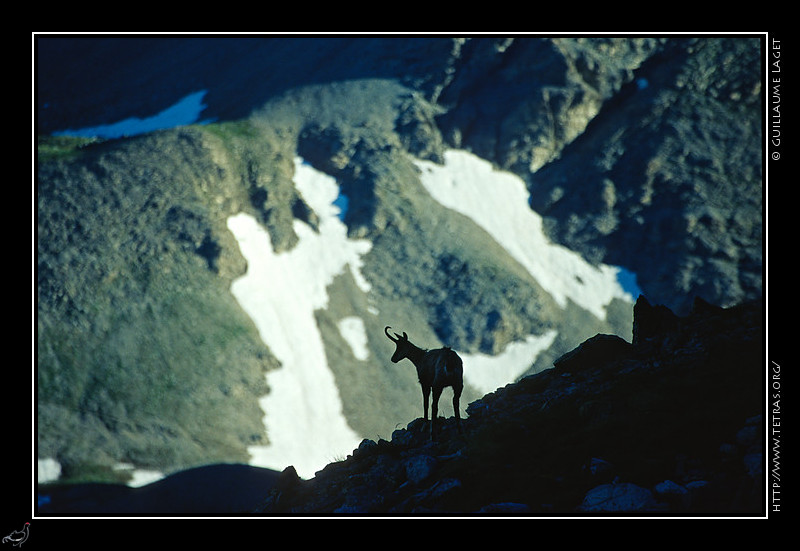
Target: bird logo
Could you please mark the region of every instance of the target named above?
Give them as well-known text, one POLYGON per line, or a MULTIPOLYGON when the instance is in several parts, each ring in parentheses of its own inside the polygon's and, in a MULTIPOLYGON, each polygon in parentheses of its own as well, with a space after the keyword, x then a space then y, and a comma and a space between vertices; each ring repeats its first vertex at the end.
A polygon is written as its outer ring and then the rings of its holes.
POLYGON ((27 540, 29 533, 29 529, 30 523, 26 522, 22 530, 20 531, 14 531, 8 535, 3 538, 3 543, 10 543, 14 546, 19 546, 27 540))

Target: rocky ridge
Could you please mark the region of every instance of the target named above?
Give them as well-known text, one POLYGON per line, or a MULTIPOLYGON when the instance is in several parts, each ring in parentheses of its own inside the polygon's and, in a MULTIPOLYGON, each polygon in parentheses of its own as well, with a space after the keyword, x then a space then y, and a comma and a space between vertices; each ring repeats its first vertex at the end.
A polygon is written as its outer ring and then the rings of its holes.
POLYGON ((696 300, 690 314, 681 317, 640 297, 636 304, 632 343, 613 335, 598 334, 554 362, 553 368, 520 380, 469 404, 464 437, 457 433, 452 418, 443 420, 443 432, 431 442, 420 418, 395 431, 390 440, 365 440, 347 459, 329 464, 308 481, 299 479, 291 466, 284 471, 262 504, 252 513, 267 515, 496 515, 509 516, 625 514, 664 515, 757 515, 763 513, 763 379, 761 367, 764 340, 760 300, 724 309, 696 300))

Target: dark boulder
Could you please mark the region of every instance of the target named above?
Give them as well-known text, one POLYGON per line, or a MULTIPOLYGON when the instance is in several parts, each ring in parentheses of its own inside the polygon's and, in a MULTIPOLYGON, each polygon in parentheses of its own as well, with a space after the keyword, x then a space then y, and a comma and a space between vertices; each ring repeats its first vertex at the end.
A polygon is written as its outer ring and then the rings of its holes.
POLYGON ((586 367, 623 358, 631 352, 632 345, 617 335, 598 334, 582 343, 576 348, 554 361, 554 367, 559 370, 570 370, 581 366, 586 367))

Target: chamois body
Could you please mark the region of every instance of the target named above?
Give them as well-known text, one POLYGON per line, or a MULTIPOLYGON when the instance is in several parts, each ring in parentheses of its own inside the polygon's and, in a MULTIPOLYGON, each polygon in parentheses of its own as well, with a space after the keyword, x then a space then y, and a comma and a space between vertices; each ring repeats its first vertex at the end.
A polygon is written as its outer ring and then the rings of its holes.
POLYGON ((426 350, 419 347, 410 342, 405 331, 401 336, 396 333, 393 338, 389 333, 390 326, 384 330, 387 337, 396 344, 396 349, 391 358, 392 363, 397 363, 406 357, 415 365, 423 396, 424 421, 428 422, 429 401, 432 393, 430 433, 432 439, 435 434, 435 424, 438 414, 438 402, 444 387, 453 387, 453 407, 459 432, 461 430, 459 404, 463 386, 463 362, 456 352, 447 347, 431 350, 426 350))

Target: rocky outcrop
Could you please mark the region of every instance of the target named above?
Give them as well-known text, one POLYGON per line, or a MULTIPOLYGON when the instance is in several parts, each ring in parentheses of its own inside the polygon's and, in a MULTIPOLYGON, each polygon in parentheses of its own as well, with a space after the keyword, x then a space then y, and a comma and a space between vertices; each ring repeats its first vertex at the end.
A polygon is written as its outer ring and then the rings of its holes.
POLYGON ((690 315, 677 316, 640 298, 637 304, 636 342, 632 344, 602 335, 590 339, 557 361, 553 368, 497 390, 469 404, 464 437, 458 434, 452 419, 445 419, 441 436, 431 442, 420 418, 395 431, 390 440, 365 440, 347 459, 330 464, 309 480, 301 480, 289 466, 254 514, 275 515, 355 514, 387 516, 404 515, 586 515, 611 514, 692 515, 763 514, 763 438, 761 353, 764 341, 760 301, 721 310, 699 300, 690 315))
POLYGON ((757 296, 761 287, 761 256, 763 199, 761 155, 762 83, 758 73, 747 68, 761 66, 758 39, 708 41, 682 38, 663 42, 632 73, 576 139, 559 150, 559 157, 529 176, 533 208, 543 216, 551 238, 591 258, 626 267, 637 274, 640 287, 647 296, 654 296, 678 314, 688 313, 695 295, 725 307, 757 296))

